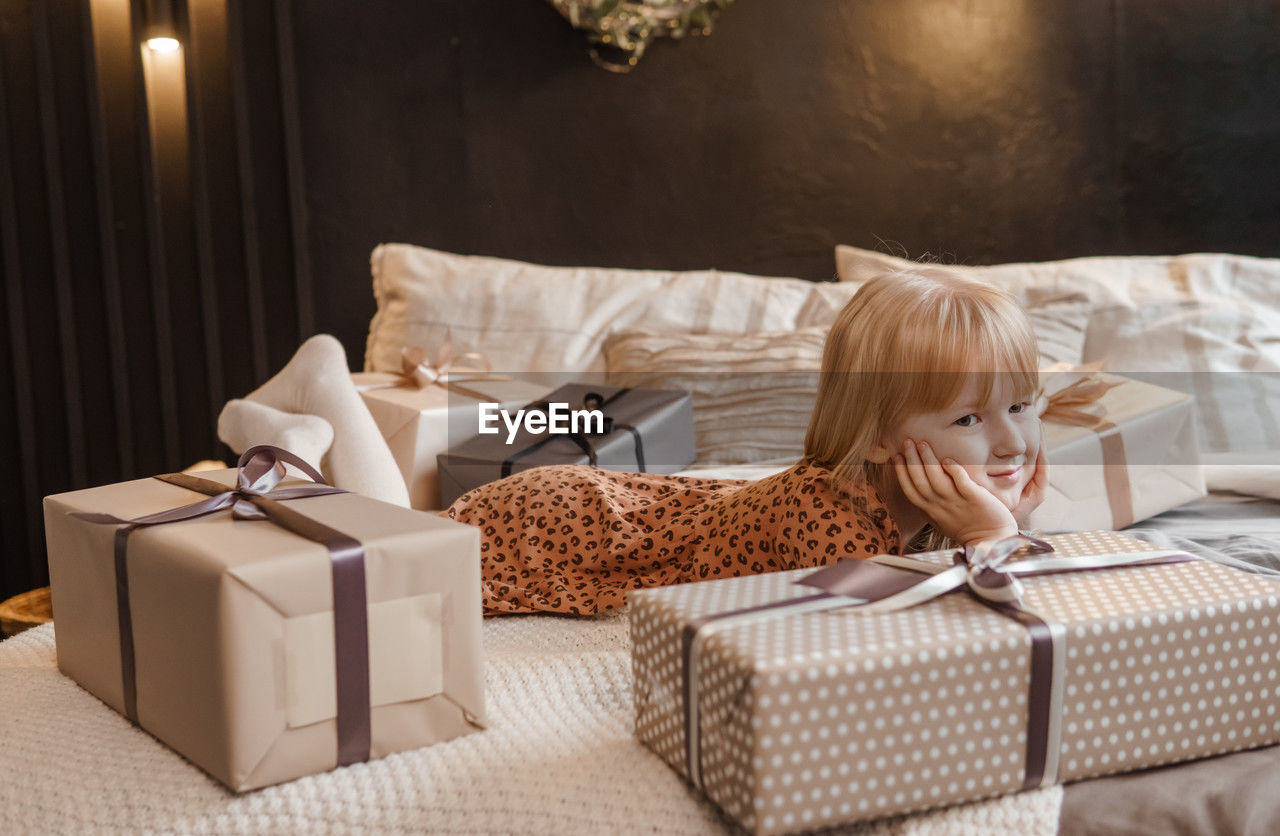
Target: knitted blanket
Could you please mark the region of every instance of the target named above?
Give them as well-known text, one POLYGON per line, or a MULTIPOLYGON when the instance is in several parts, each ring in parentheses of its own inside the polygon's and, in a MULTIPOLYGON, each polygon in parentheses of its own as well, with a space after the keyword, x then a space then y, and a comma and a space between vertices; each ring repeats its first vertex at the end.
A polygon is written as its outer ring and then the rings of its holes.
MULTIPOLYGON (((56 668, 53 624, 0 643, 0 735, 7 764, 0 782, 0 805, 5 833, 164 831, 273 834, 289 832, 382 833, 395 832, 576 834, 643 831, 664 834, 724 833, 729 825, 708 802, 634 738, 629 641, 625 617, 582 619, 530 616, 486 620, 488 730, 460 739, 237 796, 60 674, 56 668)), ((1062 797, 1060 786, 999 799, 850 827, 846 832, 863 835, 973 833, 1021 835, 1056 833, 1062 797)))

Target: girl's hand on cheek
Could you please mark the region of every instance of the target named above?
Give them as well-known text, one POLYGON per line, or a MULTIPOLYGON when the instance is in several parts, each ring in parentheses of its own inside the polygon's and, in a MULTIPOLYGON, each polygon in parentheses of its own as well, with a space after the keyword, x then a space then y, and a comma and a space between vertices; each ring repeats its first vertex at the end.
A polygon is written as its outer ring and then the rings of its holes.
MULTIPOLYGON (((963 544, 989 539, 996 539, 1017 534, 1018 525, 1012 512, 992 493, 974 482, 960 464, 949 459, 940 464, 927 442, 917 446, 907 439, 902 454, 895 456, 893 461, 897 477, 907 499, 922 510, 938 530, 951 539, 963 544)), ((1037 478, 1040 471, 1038 461, 1037 478)))
POLYGON ((1025 524, 1029 515, 1043 502, 1049 482, 1049 471, 1043 443, 1038 450, 1032 478, 1024 488, 1019 502, 1012 510, 1013 516, 1020 526, 1025 524))

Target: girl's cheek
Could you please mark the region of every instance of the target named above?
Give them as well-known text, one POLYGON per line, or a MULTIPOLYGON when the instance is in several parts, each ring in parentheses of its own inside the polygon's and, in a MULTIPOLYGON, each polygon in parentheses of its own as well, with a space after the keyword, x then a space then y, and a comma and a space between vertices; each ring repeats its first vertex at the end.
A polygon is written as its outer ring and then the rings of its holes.
POLYGON ((961 464, 969 475, 976 479, 984 474, 988 456, 984 450, 980 449, 981 445, 966 443, 957 444, 953 443, 940 450, 938 454, 940 459, 945 456, 953 459, 961 464))

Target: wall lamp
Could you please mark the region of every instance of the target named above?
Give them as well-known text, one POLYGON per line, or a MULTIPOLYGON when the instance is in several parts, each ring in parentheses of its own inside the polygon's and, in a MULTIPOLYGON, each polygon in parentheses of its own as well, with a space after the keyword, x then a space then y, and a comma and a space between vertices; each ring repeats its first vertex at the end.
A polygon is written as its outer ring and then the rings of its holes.
POLYGON ((179 50, 181 46, 175 23, 174 0, 144 0, 144 43, 151 51, 159 53, 170 53, 179 50))

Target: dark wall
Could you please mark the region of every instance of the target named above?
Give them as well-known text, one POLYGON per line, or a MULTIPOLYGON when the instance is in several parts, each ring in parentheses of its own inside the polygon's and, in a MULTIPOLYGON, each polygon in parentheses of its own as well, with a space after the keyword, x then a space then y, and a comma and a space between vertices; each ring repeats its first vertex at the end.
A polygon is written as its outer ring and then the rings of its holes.
POLYGON ((630 75, 609 74, 588 60, 584 40, 543 0, 365 0, 359 3, 228 0, 189 0, 179 21, 186 41, 185 103, 148 99, 137 43, 142 21, 124 0, 0 0, 0 255, 5 293, 0 388, 0 596, 45 583, 39 497, 47 493, 177 468, 220 452, 212 431, 217 409, 283 363, 301 338, 319 329, 338 334, 358 367, 372 302, 366 258, 377 242, 395 241, 551 263, 722 269, 829 279, 835 243, 943 254, 963 263, 1208 250, 1280 256, 1280 38, 1280 0, 823 0, 737 0, 708 38, 656 43, 630 75))

